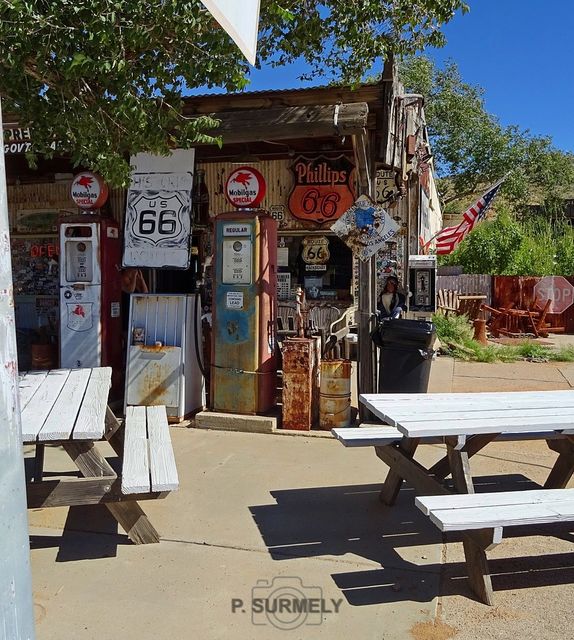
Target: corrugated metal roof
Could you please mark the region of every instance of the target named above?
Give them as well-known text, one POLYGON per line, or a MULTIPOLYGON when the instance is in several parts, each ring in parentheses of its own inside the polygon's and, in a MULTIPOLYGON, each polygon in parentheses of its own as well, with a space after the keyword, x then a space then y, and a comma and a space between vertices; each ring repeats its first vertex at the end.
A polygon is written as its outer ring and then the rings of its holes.
POLYGON ((202 98, 228 96, 255 96, 263 94, 270 94, 301 93, 319 90, 343 90, 348 91, 355 90, 367 87, 375 87, 373 83, 357 85, 354 89, 346 85, 336 85, 330 84, 301 87, 274 89, 261 89, 250 91, 238 91, 234 92, 222 91, 216 91, 209 93, 189 93, 184 95, 185 98, 202 98))

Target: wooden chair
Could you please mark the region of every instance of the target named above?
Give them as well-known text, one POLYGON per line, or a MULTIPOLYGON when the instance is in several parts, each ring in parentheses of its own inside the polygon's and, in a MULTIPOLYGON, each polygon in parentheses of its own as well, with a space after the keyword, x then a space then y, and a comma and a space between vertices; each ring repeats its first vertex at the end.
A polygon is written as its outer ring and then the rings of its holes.
POLYGON ((459 304, 456 313, 458 315, 466 315, 471 322, 481 317, 481 304, 487 300, 487 296, 483 294, 472 294, 468 295, 459 295, 458 298, 459 304))
POLYGON ((458 293, 456 290, 440 289, 437 294, 438 302, 437 308, 439 313, 447 316, 450 314, 456 314, 459 306, 458 293))

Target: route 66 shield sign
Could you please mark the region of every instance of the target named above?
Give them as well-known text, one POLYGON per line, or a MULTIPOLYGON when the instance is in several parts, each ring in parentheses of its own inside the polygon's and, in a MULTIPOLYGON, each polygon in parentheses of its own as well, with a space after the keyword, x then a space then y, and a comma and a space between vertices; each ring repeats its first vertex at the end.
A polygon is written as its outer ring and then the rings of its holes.
POLYGON ((132 174, 132 183, 128 195, 126 212, 123 267, 188 268, 190 260, 191 216, 191 197, 192 177, 190 173, 132 174))

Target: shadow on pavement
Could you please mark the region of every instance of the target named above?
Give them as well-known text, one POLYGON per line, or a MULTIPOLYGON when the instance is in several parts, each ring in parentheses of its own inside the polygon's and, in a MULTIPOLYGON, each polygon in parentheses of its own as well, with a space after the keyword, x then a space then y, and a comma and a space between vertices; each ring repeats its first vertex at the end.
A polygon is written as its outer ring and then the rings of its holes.
MULTIPOLYGON (((460 594, 475 599, 467 584, 466 563, 425 562, 428 553, 437 556, 437 550, 425 550, 423 546, 440 544, 443 539, 441 532, 414 506, 415 492, 405 484, 394 507, 387 507, 379 501, 380 484, 322 487, 274 491, 270 492, 276 504, 249 507, 272 559, 279 561, 295 558, 341 557, 350 554, 379 564, 381 569, 335 573, 331 576, 349 603, 356 606, 404 601, 428 602, 438 595, 460 594)), ((554 554, 549 556, 496 559, 489 561, 494 589, 514 589, 574 582, 574 554, 554 554)), ((522 474, 475 478, 476 492, 531 489, 540 487, 522 474)), ((505 530, 504 537, 531 535, 550 535, 568 540, 572 537, 567 527, 538 527, 521 530, 517 528, 505 530)), ((461 536, 449 535, 448 542, 460 540, 461 536)))

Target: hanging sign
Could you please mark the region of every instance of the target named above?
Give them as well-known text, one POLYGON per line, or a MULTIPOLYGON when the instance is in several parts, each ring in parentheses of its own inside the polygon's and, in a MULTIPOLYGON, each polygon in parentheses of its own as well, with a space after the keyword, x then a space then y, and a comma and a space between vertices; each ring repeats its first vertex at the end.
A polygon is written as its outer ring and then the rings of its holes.
POLYGON ((191 216, 194 150, 175 150, 167 157, 153 156, 149 154, 139 154, 132 159, 133 172, 127 198, 124 235, 124 251, 122 263, 124 267, 175 268, 187 269, 190 265, 191 216))
POLYGON ((294 186, 289 196, 288 205, 293 216, 301 220, 309 221, 321 224, 328 221, 335 221, 352 205, 355 198, 351 185, 351 174, 354 167, 350 161, 344 156, 333 158, 320 156, 314 159, 298 157, 290 168, 294 176, 294 186))
POLYGON ((395 171, 380 169, 376 173, 376 182, 375 180, 376 196, 375 198, 377 203, 384 203, 390 200, 392 200, 399 195, 400 191, 396 184, 396 176, 395 171))
POLYGON ((86 171, 78 174, 74 177, 71 187, 71 196, 77 206, 83 209, 97 209, 103 206, 107 200, 108 196, 108 188, 102 177, 95 173, 86 171))
POLYGON ((362 195, 356 201, 331 228, 353 251, 354 255, 362 260, 367 260, 384 247, 386 242, 394 236, 400 227, 382 206, 376 205, 367 195, 362 195))
POLYGON ((323 265, 327 263, 330 257, 329 246, 329 240, 324 236, 320 236, 316 237, 305 237, 302 242, 303 246, 302 255, 302 260, 308 265, 323 265))
POLYGON ((234 170, 229 176, 226 182, 225 189, 225 194, 228 200, 234 207, 241 208, 255 208, 261 203, 265 195, 266 189, 266 184, 263 175, 256 169, 247 166, 243 166, 234 170))

